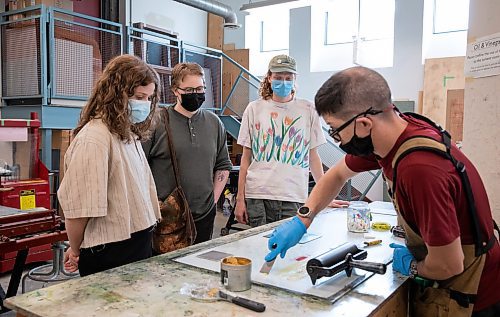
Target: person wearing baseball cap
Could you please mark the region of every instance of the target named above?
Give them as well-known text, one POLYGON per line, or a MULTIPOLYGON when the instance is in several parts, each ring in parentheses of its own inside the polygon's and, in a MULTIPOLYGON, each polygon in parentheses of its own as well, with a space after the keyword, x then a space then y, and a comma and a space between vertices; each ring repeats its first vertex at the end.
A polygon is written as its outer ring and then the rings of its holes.
MULTIPOLYGON (((238 142, 243 148, 243 152, 240 167, 235 215, 238 222, 248 224, 253 227, 295 216, 297 211, 305 201, 308 194, 309 172, 311 172, 316 183, 324 174, 321 160, 317 152, 317 147, 326 142, 320 123, 318 115, 312 102, 304 99, 296 98, 296 84, 297 67, 295 59, 290 56, 282 54, 273 57, 269 62, 267 74, 262 80, 259 92, 260 98, 250 103, 243 114, 238 142)), ((332 201, 332 207, 338 207, 348 203, 342 201, 332 201)))

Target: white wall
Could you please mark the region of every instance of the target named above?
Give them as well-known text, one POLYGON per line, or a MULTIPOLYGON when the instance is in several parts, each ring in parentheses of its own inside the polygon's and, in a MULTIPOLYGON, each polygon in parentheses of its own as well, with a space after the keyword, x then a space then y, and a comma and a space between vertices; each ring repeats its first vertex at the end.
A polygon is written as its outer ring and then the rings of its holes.
MULTIPOLYGON (((467 78, 465 85, 464 118, 463 150, 474 163, 479 172, 486 187, 494 217, 498 223, 500 219, 500 144, 498 140, 500 133, 500 75, 475 79, 467 78)), ((500 32, 500 19, 497 18, 500 11, 500 2, 496 0, 470 0, 470 8, 468 42, 473 42, 477 38, 500 32)))
POLYGON ((207 40, 207 12, 170 0, 131 0, 126 4, 131 8, 128 10, 127 23, 128 25, 131 19, 131 23, 142 22, 179 33, 179 36, 182 40, 199 45, 206 46, 207 40))

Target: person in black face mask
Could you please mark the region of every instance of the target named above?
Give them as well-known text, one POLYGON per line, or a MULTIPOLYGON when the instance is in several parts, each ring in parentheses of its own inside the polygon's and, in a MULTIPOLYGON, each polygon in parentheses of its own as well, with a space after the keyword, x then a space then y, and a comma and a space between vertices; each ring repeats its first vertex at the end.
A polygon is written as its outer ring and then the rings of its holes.
POLYGON ((381 168, 386 179, 398 214, 398 221, 406 231, 406 245, 393 244, 393 270, 414 280, 410 310, 414 316, 448 315, 453 316, 500 316, 500 293, 497 288, 500 283, 500 245, 493 229, 495 227, 485 188, 478 172, 470 160, 452 142, 448 133, 429 119, 415 114, 401 114, 392 103, 390 90, 386 81, 379 73, 364 67, 354 67, 336 73, 324 83, 315 96, 315 106, 318 113, 331 128, 329 134, 347 154, 319 180, 304 205, 293 219, 280 225, 273 233, 268 242, 269 253, 267 258, 280 254, 284 256, 289 248, 298 243, 315 218, 340 191, 346 182, 358 173, 381 168))
POLYGON ((176 186, 171 155, 169 150, 166 132, 166 125, 170 127, 173 146, 178 165, 181 186, 185 194, 194 219, 197 233, 195 243, 199 243, 211 239, 216 211, 216 203, 224 188, 232 166, 229 156, 226 141, 226 132, 219 118, 212 112, 201 108, 205 100, 206 89, 203 68, 195 63, 179 63, 172 69, 171 90, 176 100, 175 105, 159 110, 157 121, 151 139, 142 144, 150 165, 156 185, 160 206, 176 186))
POLYGON ((339 145, 342 150, 348 154, 351 154, 357 156, 367 156, 373 154, 374 147, 372 142, 371 133, 365 137, 359 137, 356 133, 356 119, 369 115, 374 115, 384 112, 382 111, 373 110, 371 107, 369 109, 361 113, 356 115, 347 121, 338 128, 336 129, 331 128, 329 131, 329 135, 337 142, 341 142, 341 139, 339 135, 341 131, 348 127, 354 121, 354 133, 350 141, 339 145))

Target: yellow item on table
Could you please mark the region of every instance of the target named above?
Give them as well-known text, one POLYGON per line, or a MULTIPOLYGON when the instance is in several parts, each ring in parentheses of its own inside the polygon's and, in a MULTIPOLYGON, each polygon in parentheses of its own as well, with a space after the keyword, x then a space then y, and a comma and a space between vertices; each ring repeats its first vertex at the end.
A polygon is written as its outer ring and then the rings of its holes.
POLYGON ((388 223, 384 222, 373 222, 371 228, 373 229, 371 230, 380 231, 389 231, 391 227, 392 226, 388 223))

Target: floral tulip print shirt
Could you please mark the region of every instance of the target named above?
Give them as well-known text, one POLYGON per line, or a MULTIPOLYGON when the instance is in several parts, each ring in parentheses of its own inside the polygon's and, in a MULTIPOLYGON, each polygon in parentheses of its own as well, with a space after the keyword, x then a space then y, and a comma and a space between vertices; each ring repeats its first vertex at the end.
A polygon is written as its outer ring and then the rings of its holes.
POLYGON ((247 172, 245 191, 245 198, 280 200, 303 203, 307 197, 309 174, 309 151, 326 142, 320 123, 318 115, 312 103, 302 99, 295 99, 286 103, 278 103, 271 100, 265 100, 261 98, 250 103, 243 114, 238 140, 239 144, 252 150, 252 160, 247 172))

